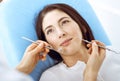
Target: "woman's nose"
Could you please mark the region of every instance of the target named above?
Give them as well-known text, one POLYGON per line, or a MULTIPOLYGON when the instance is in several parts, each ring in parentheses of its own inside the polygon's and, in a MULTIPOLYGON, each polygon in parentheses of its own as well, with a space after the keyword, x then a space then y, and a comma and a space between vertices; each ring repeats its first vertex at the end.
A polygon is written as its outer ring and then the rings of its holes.
POLYGON ((60 38, 61 38, 65 36, 66 36, 66 32, 64 30, 60 29, 58 32, 59 39, 60 38))
POLYGON ((64 33, 60 35, 59 38, 61 38, 65 36, 65 33, 64 33))

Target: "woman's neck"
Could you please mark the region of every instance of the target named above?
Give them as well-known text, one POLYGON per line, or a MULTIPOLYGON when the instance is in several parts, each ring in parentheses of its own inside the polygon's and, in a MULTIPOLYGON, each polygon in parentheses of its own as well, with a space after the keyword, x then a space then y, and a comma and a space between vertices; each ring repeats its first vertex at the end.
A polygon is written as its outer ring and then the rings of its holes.
POLYGON ((74 54, 67 56, 63 56, 63 62, 69 67, 70 67, 76 64, 78 60, 82 61, 86 63, 87 63, 87 61, 89 57, 89 56, 88 52, 86 48, 82 48, 82 50, 81 50, 78 52, 77 52, 74 54))

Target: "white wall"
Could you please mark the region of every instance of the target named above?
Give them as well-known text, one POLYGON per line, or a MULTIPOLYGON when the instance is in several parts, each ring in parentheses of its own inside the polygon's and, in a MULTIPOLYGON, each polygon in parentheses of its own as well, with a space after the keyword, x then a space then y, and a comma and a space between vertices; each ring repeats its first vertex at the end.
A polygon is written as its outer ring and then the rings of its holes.
POLYGON ((96 13, 106 32, 107 32, 107 34, 111 42, 114 47, 120 50, 120 26, 119 28, 120 24, 120 0, 89 0, 89 1, 96 13))

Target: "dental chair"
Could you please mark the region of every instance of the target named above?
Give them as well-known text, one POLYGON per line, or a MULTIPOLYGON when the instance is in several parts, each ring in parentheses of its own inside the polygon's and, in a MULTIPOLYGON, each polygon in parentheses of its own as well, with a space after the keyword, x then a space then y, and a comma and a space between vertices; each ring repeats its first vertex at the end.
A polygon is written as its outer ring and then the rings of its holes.
MULTIPOLYGON (((32 43, 21 38, 23 36, 27 37, 33 40, 37 40, 37 38, 35 30, 35 20, 39 12, 45 5, 55 3, 65 3, 70 5, 76 9, 88 23, 90 26, 92 30, 96 40, 102 41, 103 42, 107 45, 109 45, 111 44, 109 39, 104 30, 95 13, 87 0, 21 0, 3 0, 2 4, 1 2, 0 5, 0 39, 2 42, 4 50, 5 55, 7 59, 7 61, 10 67, 15 67, 20 61, 22 57, 27 46, 31 44, 32 43)), ((36 81, 38 81, 43 71, 53 65, 54 65, 54 60, 47 56, 47 60, 45 62, 39 61, 39 62, 36 67, 30 75, 36 81)))

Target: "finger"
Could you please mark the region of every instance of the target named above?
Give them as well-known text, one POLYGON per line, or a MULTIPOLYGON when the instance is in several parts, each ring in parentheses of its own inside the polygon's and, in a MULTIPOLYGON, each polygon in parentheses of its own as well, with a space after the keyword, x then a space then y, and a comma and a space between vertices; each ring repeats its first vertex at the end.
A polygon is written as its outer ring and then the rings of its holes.
POLYGON ((92 45, 91 44, 87 44, 87 46, 89 49, 92 45))
POLYGON ((93 53, 92 52, 92 48, 89 48, 88 51, 89 54, 93 53))
POLYGON ((48 54, 49 50, 50 49, 45 49, 45 51, 40 52, 40 55, 45 56, 48 54))
POLYGON ((96 55, 97 53, 98 55, 98 47, 95 41, 94 43, 93 41, 92 46, 92 53, 96 55))
POLYGON ((46 57, 48 53, 50 50, 47 48, 45 48, 44 51, 43 50, 40 54, 39 60, 43 60, 42 61, 46 60, 46 57))
POLYGON ((49 49, 45 48, 45 45, 49 45, 49 44, 43 41, 39 40, 38 40, 33 44, 36 45, 32 50, 31 49, 32 54, 38 54, 39 56, 40 52, 47 53, 49 52, 49 49), (37 46, 37 44, 38 44, 38 45, 37 46))
MULTIPOLYGON (((93 42, 97 42, 96 43, 100 49, 99 45, 100 46, 105 47, 104 43, 101 42, 97 40, 92 40, 92 44, 93 42)), ((104 49, 103 47, 102 49, 104 49)))
POLYGON ((36 54, 37 54, 43 51, 44 49, 44 43, 40 43, 36 48, 31 51, 32 52, 36 54))
POLYGON ((26 51, 30 51, 37 47, 38 45, 34 43, 30 44, 27 48, 26 51))
POLYGON ((39 60, 42 60, 44 58, 43 55, 39 55, 39 60))
MULTIPOLYGON (((106 55, 106 50, 103 48, 99 47, 99 55, 101 60, 105 60, 104 59, 106 55)), ((105 47, 105 44, 97 40, 94 40, 97 44, 99 46, 105 47)))
POLYGON ((50 45, 49 44, 45 42, 44 43, 44 51, 43 49, 42 53, 46 53, 45 54, 49 52, 50 50, 50 49, 46 47, 50 45))
POLYGON ((42 61, 46 60, 47 54, 48 53, 44 53, 41 55, 40 56, 39 60, 43 60, 42 61))
POLYGON ((46 59, 47 53, 43 55, 42 61, 45 61, 46 59))
POLYGON ((93 43, 97 41, 95 40, 90 41, 93 43))
POLYGON ((49 51, 50 50, 46 48, 44 52, 42 52, 42 58, 40 58, 40 60, 45 61, 48 53, 49 51))
POLYGON ((93 40, 92 42, 96 42, 96 44, 101 46, 105 46, 105 44, 97 40, 93 40))
POLYGON ((45 46, 50 46, 47 42, 43 42, 45 43, 45 46))
MULTIPOLYGON (((99 47, 99 50, 100 54, 105 54, 106 50, 103 48, 99 47)), ((105 47, 105 44, 101 42, 96 40, 96 42, 98 45, 99 46, 105 47)))
POLYGON ((30 51, 34 49, 38 46, 41 41, 39 40, 36 41, 27 47, 26 51, 30 51))

